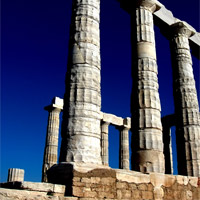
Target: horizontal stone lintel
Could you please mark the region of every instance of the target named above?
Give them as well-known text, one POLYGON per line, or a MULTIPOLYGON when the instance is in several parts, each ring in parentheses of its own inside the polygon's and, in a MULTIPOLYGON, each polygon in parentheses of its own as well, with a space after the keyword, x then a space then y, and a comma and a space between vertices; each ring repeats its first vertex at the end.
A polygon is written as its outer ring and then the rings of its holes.
POLYGON ((122 126, 129 129, 131 128, 131 118, 128 117, 126 118, 119 117, 115 115, 101 112, 101 118, 103 122, 106 122, 112 125, 117 126, 122 126))
MULTIPOLYGON (((131 128, 131 118, 128 117, 126 118, 119 117, 115 115, 106 113, 100 112, 100 117, 103 122, 106 122, 115 126, 122 126, 129 129, 131 128)), ((63 99, 61 99, 57 97, 55 97, 51 105, 45 107, 45 110, 49 110, 53 108, 57 108, 63 110, 63 99)))
POLYGON ((174 17, 171 11, 165 8, 165 6, 161 4, 162 5, 160 10, 156 11, 153 15, 154 15, 155 23, 161 30, 162 33, 162 29, 166 34, 166 29, 169 29, 172 25, 178 23, 176 22, 181 22, 190 29, 193 30, 194 34, 194 35, 189 38, 190 47, 192 51, 192 54, 199 59, 200 59, 200 33, 196 32, 196 30, 191 26, 185 22, 180 20, 180 19, 174 17))

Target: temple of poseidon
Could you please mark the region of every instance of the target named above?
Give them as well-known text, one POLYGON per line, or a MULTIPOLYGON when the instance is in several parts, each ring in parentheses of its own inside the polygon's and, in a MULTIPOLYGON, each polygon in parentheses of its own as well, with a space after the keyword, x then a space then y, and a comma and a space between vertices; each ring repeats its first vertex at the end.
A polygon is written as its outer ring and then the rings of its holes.
POLYGON ((130 14, 131 21, 132 63, 131 117, 123 118, 101 111, 100 72, 101 68, 100 55, 100 35, 99 24, 100 0, 73 0, 68 62, 66 77, 66 87, 64 99, 54 97, 50 106, 45 107, 49 114, 42 172, 42 183, 24 181, 24 169, 9 168, 7 183, 1 183, 0 194, 0 199, 5 200, 17 199, 38 200, 91 200, 95 199, 100 200, 106 199, 111 200, 123 199, 130 200, 200 200, 200 122, 199 107, 193 72, 191 53, 199 59, 200 55, 200 34, 195 29, 185 22, 178 19, 157 0, 118 0, 120 7, 130 14), (155 45, 154 25, 158 26, 163 34, 168 40, 170 44, 173 76, 174 113, 161 118, 161 110, 157 76, 158 70, 155 45), (119 169, 109 168, 108 155, 109 141, 109 125, 115 126, 120 134, 119 169), (177 156, 178 175, 173 175, 173 163, 170 131, 172 126, 176 126, 177 156), (61 139, 60 155, 58 155, 59 126, 61 121, 61 139), (132 132, 131 144, 132 154, 129 153, 129 131, 132 132), (60 112, 63 112, 62 121, 60 117, 60 112))

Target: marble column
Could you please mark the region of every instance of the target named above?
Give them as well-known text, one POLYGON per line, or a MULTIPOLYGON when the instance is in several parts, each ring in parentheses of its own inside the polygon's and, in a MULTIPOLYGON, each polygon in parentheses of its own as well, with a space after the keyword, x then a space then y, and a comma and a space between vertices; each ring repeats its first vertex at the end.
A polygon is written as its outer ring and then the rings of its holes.
POLYGON ((108 147, 109 149, 108 135, 109 123, 105 122, 102 122, 101 125, 101 150, 102 164, 108 166, 109 166, 109 152, 108 147))
POLYGON ((157 10, 156 0, 135 0, 135 9, 131 14, 132 31, 133 59, 132 75, 133 79, 132 100, 131 111, 132 109, 132 131, 133 135, 132 140, 132 166, 134 170, 146 173, 155 172, 164 173, 165 169, 162 134, 161 115, 161 108, 158 90, 158 80, 157 76, 158 72, 157 67, 157 62, 155 44, 154 28, 153 17, 153 12, 157 10))
POLYGON ((100 143, 101 139, 100 122, 101 118, 100 113, 101 104, 100 83, 100 49, 99 24, 100 0, 94 0, 90 1, 86 0, 73 0, 72 17, 71 24, 68 62, 66 78, 66 90, 64 100, 63 118, 61 136, 62 134, 62 139, 60 155, 60 162, 89 164, 90 163, 95 165, 102 164, 100 143))
POLYGON ((24 180, 24 170, 22 169, 14 168, 10 168, 8 171, 8 175, 7 182, 23 182, 24 180))
POLYGON ((129 170, 129 142, 129 128, 122 126, 121 127, 117 127, 117 128, 120 132, 120 144, 119 161, 119 167, 120 169, 124 169, 129 170))
POLYGON ((171 26, 171 37, 170 41, 172 62, 173 76, 173 80, 175 111, 177 122, 176 130, 177 146, 178 172, 181 175, 196 176, 200 177, 200 128, 199 107, 196 88, 195 83, 193 72, 192 63, 188 38, 193 35, 194 31, 187 23, 182 22, 178 22, 171 26))
POLYGON ((59 116, 61 111, 63 107, 63 100, 57 97, 53 99, 52 104, 52 105, 45 107, 45 111, 46 109, 49 113, 48 120, 47 132, 46 137, 46 141, 44 155, 43 163, 42 176, 42 182, 48 182, 47 175, 46 173, 48 169, 54 165, 55 164, 57 164, 58 158, 58 144, 59 130, 60 118, 59 116))

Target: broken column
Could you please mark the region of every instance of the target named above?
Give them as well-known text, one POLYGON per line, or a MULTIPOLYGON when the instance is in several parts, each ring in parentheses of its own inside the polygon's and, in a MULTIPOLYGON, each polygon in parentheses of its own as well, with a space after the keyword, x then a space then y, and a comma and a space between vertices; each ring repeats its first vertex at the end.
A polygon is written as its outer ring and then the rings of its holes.
POLYGON ((105 122, 102 121, 101 126, 101 151, 102 163, 103 165, 107 165, 108 167, 109 163, 109 154, 108 147, 109 149, 108 137, 108 133, 109 123, 105 122))
POLYGON ((178 173, 182 175, 193 176, 200 176, 200 128, 199 107, 193 72, 192 63, 188 38, 194 34, 195 30, 186 23, 184 22, 178 22, 172 25, 170 33, 171 33, 170 43, 172 60, 174 97, 176 120, 177 118, 176 127, 177 149, 178 169, 178 173))
POLYGON ((45 107, 45 111, 46 109, 49 113, 47 130, 46 139, 46 140, 43 163, 42 176, 42 182, 48 182, 47 175, 46 173, 49 168, 55 164, 57 164, 58 158, 57 153, 58 155, 58 145, 59 129, 60 119, 59 115, 63 108, 63 99, 61 99, 57 97, 56 97, 52 100, 52 104, 49 106, 45 107))
POLYGON ((10 168, 8 171, 8 175, 7 182, 23 182, 24 180, 24 170, 22 169, 14 168, 10 168))
POLYGON ((163 150, 162 130, 161 119, 161 108, 158 90, 158 80, 157 76, 158 72, 157 67, 157 62, 155 46, 154 26, 153 19, 153 13, 158 9, 156 5, 157 0, 136 0, 131 14, 132 26, 132 37, 133 59, 132 75, 133 77, 132 102, 132 131, 133 135, 132 142, 132 166, 134 170, 146 173, 155 172, 164 173, 165 169, 163 150))
POLYGON ((86 0, 74 0, 73 3, 71 27, 70 36, 69 49, 68 66, 66 78, 66 90, 64 100, 64 104, 62 128, 61 134, 62 136, 62 140, 60 156, 60 162, 76 163, 89 164, 87 163, 98 164, 102 164, 100 142, 101 138, 100 123, 100 110, 101 106, 100 83, 100 51, 99 26, 100 0, 94 0, 90 1, 86 0))

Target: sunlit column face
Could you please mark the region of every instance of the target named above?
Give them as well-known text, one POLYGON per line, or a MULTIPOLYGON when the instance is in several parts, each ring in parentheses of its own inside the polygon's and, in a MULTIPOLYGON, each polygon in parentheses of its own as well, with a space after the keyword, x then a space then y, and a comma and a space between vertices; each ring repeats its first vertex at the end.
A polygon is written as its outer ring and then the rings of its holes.
POLYGON ((180 175, 199 176, 200 174, 200 158, 199 154, 200 150, 200 129, 199 108, 195 83, 193 72, 192 61, 190 50, 189 42, 188 38, 194 33, 194 30, 185 23, 181 22, 178 22, 171 27, 171 39, 170 41, 172 58, 173 80, 174 96, 175 110, 177 121, 176 131, 177 141, 178 172, 180 175))
POLYGON ((161 111, 160 100, 158 90, 157 66, 157 62, 155 46, 154 26, 153 19, 153 13, 156 9, 155 1, 137 1, 134 13, 132 16, 132 29, 133 31, 132 36, 134 57, 133 60, 133 89, 132 94, 133 98, 132 103, 132 130, 133 134, 132 143, 132 152, 133 150, 132 159, 132 163, 133 169, 143 172, 159 172, 164 173, 164 166, 163 143, 162 138, 161 111))
POLYGON ((101 105, 100 84, 100 53, 99 30, 99 14, 100 4, 99 0, 89 1, 82 1, 74 0, 72 18, 71 26, 70 49, 71 54, 69 54, 68 61, 68 70, 66 78, 66 91, 63 115, 62 132, 62 139, 60 161, 64 162, 87 163, 102 164, 100 153, 101 153, 100 142, 100 109, 101 105))

